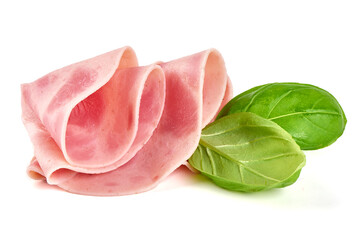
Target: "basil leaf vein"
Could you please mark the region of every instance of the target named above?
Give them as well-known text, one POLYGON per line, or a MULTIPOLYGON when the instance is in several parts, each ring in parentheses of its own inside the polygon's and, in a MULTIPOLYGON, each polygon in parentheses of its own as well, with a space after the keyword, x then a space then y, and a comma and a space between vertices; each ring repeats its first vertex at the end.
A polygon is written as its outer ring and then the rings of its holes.
POLYGON ((305 164, 305 156, 302 152, 299 147, 288 133, 275 123, 252 113, 236 113, 215 121, 203 129, 199 145, 194 153, 189 160, 189 163, 203 174, 213 180, 213 182, 222 187, 230 190, 250 192, 279 187, 284 187, 290 185, 296 181, 302 168, 305 164))
POLYGON ((318 87, 309 84, 291 83, 271 83, 255 87, 233 98, 220 112, 216 119, 238 112, 251 112, 275 122, 289 132, 303 150, 313 150, 322 148, 330 145, 338 139, 343 134, 347 121, 345 114, 337 100, 328 92, 318 87))

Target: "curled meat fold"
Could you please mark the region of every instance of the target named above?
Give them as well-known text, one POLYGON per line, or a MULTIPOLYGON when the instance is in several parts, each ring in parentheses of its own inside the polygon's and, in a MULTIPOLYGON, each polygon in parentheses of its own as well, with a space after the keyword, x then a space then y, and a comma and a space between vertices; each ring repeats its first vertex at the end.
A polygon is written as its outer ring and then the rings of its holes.
POLYGON ((144 66, 138 66, 137 58, 132 48, 124 47, 96 57, 56 70, 33 82, 22 85, 22 118, 34 147, 34 156, 27 170, 29 176, 34 179, 44 179, 50 184, 58 186, 72 193, 101 196, 134 194, 152 189, 162 180, 181 165, 185 163, 195 150, 200 139, 201 129, 214 119, 219 110, 233 97, 231 83, 227 75, 223 58, 217 50, 211 49, 172 61, 144 66))

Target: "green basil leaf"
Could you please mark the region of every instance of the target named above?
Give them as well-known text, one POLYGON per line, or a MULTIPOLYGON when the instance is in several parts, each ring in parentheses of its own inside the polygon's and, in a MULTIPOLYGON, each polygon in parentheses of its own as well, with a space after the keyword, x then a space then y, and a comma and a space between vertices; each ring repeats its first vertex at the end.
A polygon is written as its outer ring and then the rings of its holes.
POLYGON ((221 187, 232 190, 250 192, 279 187, 284 187, 290 185, 296 181, 302 168, 305 164, 305 156, 299 147, 288 133, 275 123, 252 113, 245 113, 236 113, 219 119, 205 127, 202 132, 199 146, 189 160, 190 164, 221 187))
POLYGON ((218 119, 224 116, 238 112, 251 112, 275 122, 292 135, 299 146, 304 150, 313 150, 322 148, 328 146, 337 140, 343 133, 347 121, 344 113, 338 101, 328 92, 315 86, 307 84, 291 83, 271 83, 253 88, 235 97, 222 109, 217 118, 218 119))

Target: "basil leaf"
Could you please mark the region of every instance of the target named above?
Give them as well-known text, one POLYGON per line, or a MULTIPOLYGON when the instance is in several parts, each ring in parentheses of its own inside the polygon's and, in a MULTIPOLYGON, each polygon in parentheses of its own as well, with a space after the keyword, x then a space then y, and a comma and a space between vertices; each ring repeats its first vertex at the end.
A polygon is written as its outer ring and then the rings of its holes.
POLYGON ((304 150, 313 150, 322 148, 328 146, 334 142, 342 135, 347 121, 344 113, 338 101, 328 92, 322 89, 312 85, 296 83, 271 83, 253 88, 235 97, 222 109, 217 118, 218 119, 224 116, 238 112, 251 112, 275 122, 292 135, 299 146, 304 150))
POLYGON ((288 133, 275 123, 252 113, 235 113, 215 121, 203 129, 199 145, 194 153, 189 160, 189 163, 203 174, 213 180, 213 182, 221 187, 232 190, 250 192, 279 187, 284 187, 290 185, 296 181, 302 168, 305 164, 305 156, 299 147, 288 133))

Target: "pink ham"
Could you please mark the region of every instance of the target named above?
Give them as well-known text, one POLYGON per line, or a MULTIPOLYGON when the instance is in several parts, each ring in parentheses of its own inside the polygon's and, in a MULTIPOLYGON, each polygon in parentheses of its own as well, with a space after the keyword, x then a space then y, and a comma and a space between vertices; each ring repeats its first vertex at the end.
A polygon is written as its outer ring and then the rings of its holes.
POLYGON ((23 120, 34 146, 34 156, 28 168, 28 175, 35 179, 46 179, 49 184, 57 185, 67 191, 80 194, 105 196, 110 195, 124 195, 142 192, 153 188, 163 179, 187 160, 196 149, 202 128, 213 120, 219 110, 232 96, 231 83, 227 76, 224 62, 218 51, 212 49, 169 62, 142 67, 138 67, 135 54, 131 48, 125 47, 57 70, 32 83, 22 85, 22 98, 23 120))

